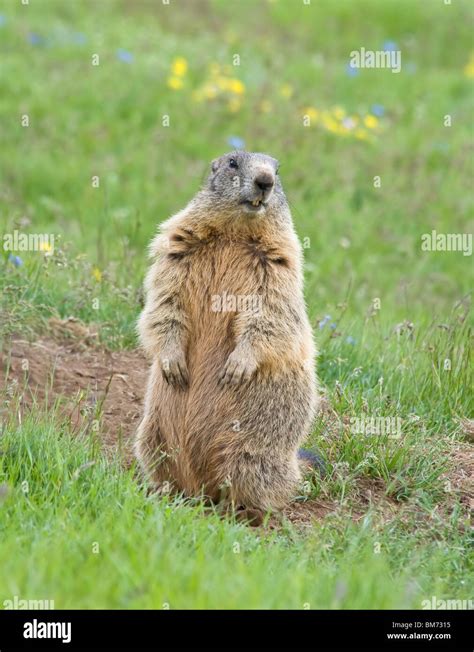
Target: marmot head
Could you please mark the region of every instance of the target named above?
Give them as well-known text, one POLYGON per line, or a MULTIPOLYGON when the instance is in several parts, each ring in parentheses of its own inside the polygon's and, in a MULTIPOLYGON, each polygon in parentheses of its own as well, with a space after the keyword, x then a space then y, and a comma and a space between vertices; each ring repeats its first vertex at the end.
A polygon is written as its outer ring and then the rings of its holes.
POLYGON ((265 154, 240 151, 235 151, 224 155, 212 162, 211 173, 208 179, 208 188, 213 194, 220 209, 233 215, 256 216, 262 216, 273 209, 280 209, 282 204, 287 205, 278 174, 279 165, 277 160, 265 154))

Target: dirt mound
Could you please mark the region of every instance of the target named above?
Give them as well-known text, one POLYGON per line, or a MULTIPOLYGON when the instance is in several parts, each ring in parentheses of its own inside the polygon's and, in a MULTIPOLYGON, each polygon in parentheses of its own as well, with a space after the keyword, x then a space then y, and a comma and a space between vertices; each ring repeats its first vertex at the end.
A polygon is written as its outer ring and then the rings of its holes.
POLYGON ((73 431, 78 431, 84 427, 99 428, 105 444, 116 447, 118 442, 123 443, 124 451, 128 458, 131 440, 139 422, 147 371, 147 362, 139 351, 112 352, 90 344, 89 336, 75 337, 68 339, 63 338, 59 341, 44 337, 32 343, 19 339, 13 339, 0 355, 0 366, 1 370, 0 387, 11 393, 19 393, 21 397, 20 411, 28 411, 33 406, 48 410, 57 404, 59 413, 70 418, 73 431))
MULTIPOLYGON (((99 346, 96 332, 73 319, 51 321, 50 326, 51 336, 40 338, 32 343, 20 338, 14 338, 4 345, 4 350, 0 354, 0 395, 19 396, 18 409, 20 416, 33 409, 52 412, 53 408, 68 419, 73 433, 97 430, 106 450, 121 451, 126 465, 132 461, 131 444, 141 416, 148 364, 140 351, 109 351, 99 346)), ((360 520, 370 507, 381 513, 383 519, 392 518, 402 508, 401 504, 387 496, 384 483, 379 479, 359 478, 349 506, 344 507, 326 497, 293 502, 285 511, 284 516, 296 525, 306 527, 332 513, 343 511, 349 518, 360 520)), ((460 444, 456 457, 456 471, 448 476, 456 493, 462 496, 462 502, 472 509, 472 453, 466 454, 465 445, 460 444)), ((331 432, 335 416, 328 403, 323 409, 326 426, 331 432)))
MULTIPOLYGON (((119 446, 127 465, 132 459, 131 444, 141 416, 148 364, 141 351, 109 351, 98 346, 96 333, 73 320, 55 321, 50 326, 54 337, 42 337, 31 343, 23 339, 13 338, 0 353, 0 393, 20 396, 19 406, 20 416, 33 409, 51 410, 55 405, 59 414, 70 420, 72 432, 77 433, 98 426, 100 435, 105 447, 115 451, 119 446)), ((333 511, 336 507, 332 502, 308 500, 302 503, 294 503, 285 512, 285 516, 296 524, 307 525, 333 511)))

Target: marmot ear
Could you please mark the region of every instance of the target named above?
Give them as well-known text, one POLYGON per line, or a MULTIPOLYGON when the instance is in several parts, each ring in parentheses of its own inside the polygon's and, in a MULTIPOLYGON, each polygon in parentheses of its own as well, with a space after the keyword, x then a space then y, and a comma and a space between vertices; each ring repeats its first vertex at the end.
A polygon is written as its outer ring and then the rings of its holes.
POLYGON ((213 160, 211 166, 212 172, 216 172, 219 167, 220 162, 220 158, 218 158, 213 160))

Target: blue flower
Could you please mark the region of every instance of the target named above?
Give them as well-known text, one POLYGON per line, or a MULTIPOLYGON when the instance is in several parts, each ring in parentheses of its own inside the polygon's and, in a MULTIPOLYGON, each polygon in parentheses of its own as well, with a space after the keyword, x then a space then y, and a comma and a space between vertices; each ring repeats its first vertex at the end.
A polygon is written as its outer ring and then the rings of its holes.
POLYGON ((325 315, 325 317, 320 321, 318 325, 319 329, 321 329, 332 319, 330 315, 325 315))
POLYGON ((359 69, 355 67, 349 62, 346 66, 346 73, 348 76, 353 77, 357 76, 359 73, 359 69))
POLYGON ((354 345, 356 342, 355 338, 351 337, 353 336, 349 336, 346 338, 346 342, 349 344, 354 345))
POLYGON ((133 62, 133 55, 129 51, 119 48, 116 52, 116 56, 118 60, 128 64, 133 62))
POLYGON ((30 32, 27 36, 27 40, 31 45, 36 46, 42 45, 45 43, 45 39, 41 35, 34 32, 30 32))
POLYGON ((23 265, 23 263, 22 259, 18 256, 11 254, 9 254, 8 259, 14 266, 19 267, 23 265))
POLYGON ((433 150, 438 151, 444 152, 448 152, 450 148, 450 147, 449 143, 445 142, 434 142, 432 146, 433 150))
POLYGON ((230 136, 227 141, 230 146, 235 148, 236 149, 244 149, 245 147, 245 141, 241 138, 237 136, 230 136))
POLYGON ((378 104, 373 104, 370 109, 371 113, 376 116, 378 117, 382 117, 384 115, 385 111, 384 107, 382 105, 378 104))
POLYGON ((393 52, 391 51, 396 51, 398 50, 398 46, 396 42, 390 40, 386 40, 383 44, 383 50, 386 51, 393 52))
POLYGON ((334 330, 337 328, 337 324, 335 323, 331 323, 330 326, 331 329, 334 330))
POLYGON ((77 32, 73 35, 72 39, 74 43, 79 44, 85 44, 87 40, 87 38, 84 33, 78 32, 77 32))

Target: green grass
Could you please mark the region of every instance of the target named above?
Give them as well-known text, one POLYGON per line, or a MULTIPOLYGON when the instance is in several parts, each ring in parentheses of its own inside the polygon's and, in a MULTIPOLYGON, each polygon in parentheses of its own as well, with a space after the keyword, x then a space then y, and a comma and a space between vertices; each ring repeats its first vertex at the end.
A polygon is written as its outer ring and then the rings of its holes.
POLYGON ((229 149, 229 137, 244 138, 247 149, 268 152, 281 160, 281 176, 305 250, 306 297, 320 352, 318 370, 327 401, 340 422, 320 417, 311 436, 329 461, 328 478, 310 483, 308 498, 334 501, 336 512, 304 532, 286 522, 277 532, 256 531, 205 512, 201 504, 147 497, 134 474, 104 456, 87 435, 76 441, 38 405, 35 416, 19 425, 13 388, 0 386, 0 485, 9 491, 0 504, 0 604, 13 596, 54 599, 57 607, 169 607, 366 608, 419 608, 424 598, 472 598, 473 573, 468 551, 468 522, 457 490, 446 491, 446 480, 455 470, 452 451, 469 449, 458 420, 472 417, 472 258, 457 252, 422 252, 422 233, 472 233, 472 79, 464 71, 471 55, 472 6, 460 0, 445 6, 441 0, 314 0, 309 7, 296 0, 189 1, 184 3, 44 0, 23 7, 17 0, 0 1, 0 116, 3 137, 0 152, 0 235, 18 230, 56 235, 55 253, 21 252, 22 266, 0 257, 0 338, 6 345, 13 332, 33 338, 48 330, 48 318, 73 316, 98 326, 102 344, 114 349, 133 348, 148 244, 157 224, 185 205, 203 181, 210 160, 229 149), (352 49, 381 49, 385 41, 395 41, 402 50, 402 73, 368 69, 351 78, 345 71, 352 49), (385 107, 376 129, 363 128, 368 140, 330 131, 321 116, 337 107, 362 122, 378 105, 385 107), (349 430, 351 417, 401 417, 402 436, 356 435, 349 430), (195 93, 209 82, 211 65, 220 64, 223 77, 242 80, 243 96, 226 91, 213 100, 197 101, 195 93), (363 482, 375 482, 394 513, 370 505, 359 519, 354 519, 363 482), (167 86, 172 61, 179 55, 189 62, 181 91, 167 86), (302 117, 310 108, 319 111, 317 123, 304 128, 302 117), (130 64, 119 59, 118 48, 132 54, 130 64), (93 53, 100 54, 100 66, 90 64, 93 53), (23 114, 29 115, 30 127, 20 126, 23 114), (94 174, 100 176, 100 188, 91 187, 94 174), (170 116, 170 127, 162 127, 162 115, 170 116), (452 127, 443 126, 446 114, 452 115, 452 127), (233 54, 240 54, 240 66, 232 66, 233 54))
MULTIPOLYGON (((13 488, 3 501, 0 527, 2 556, 9 561, 1 566, 0 579, 5 600, 15 595, 55 601, 56 608, 205 608, 327 608, 419 608, 424 595, 444 595, 469 596, 469 586, 459 587, 465 579, 466 542, 456 532, 460 515, 452 517, 449 551, 433 541, 427 545, 420 534, 399 531, 394 539, 390 528, 384 531, 369 514, 358 527, 340 516, 315 527, 304 538, 289 527, 275 534, 262 533, 203 512, 203 507, 176 500, 148 498, 130 473, 102 457, 86 439, 69 439, 66 432, 33 418, 20 428, 7 429, 3 436, 2 476, 13 488)), ((437 537, 448 537, 447 526, 437 525, 437 537)))

